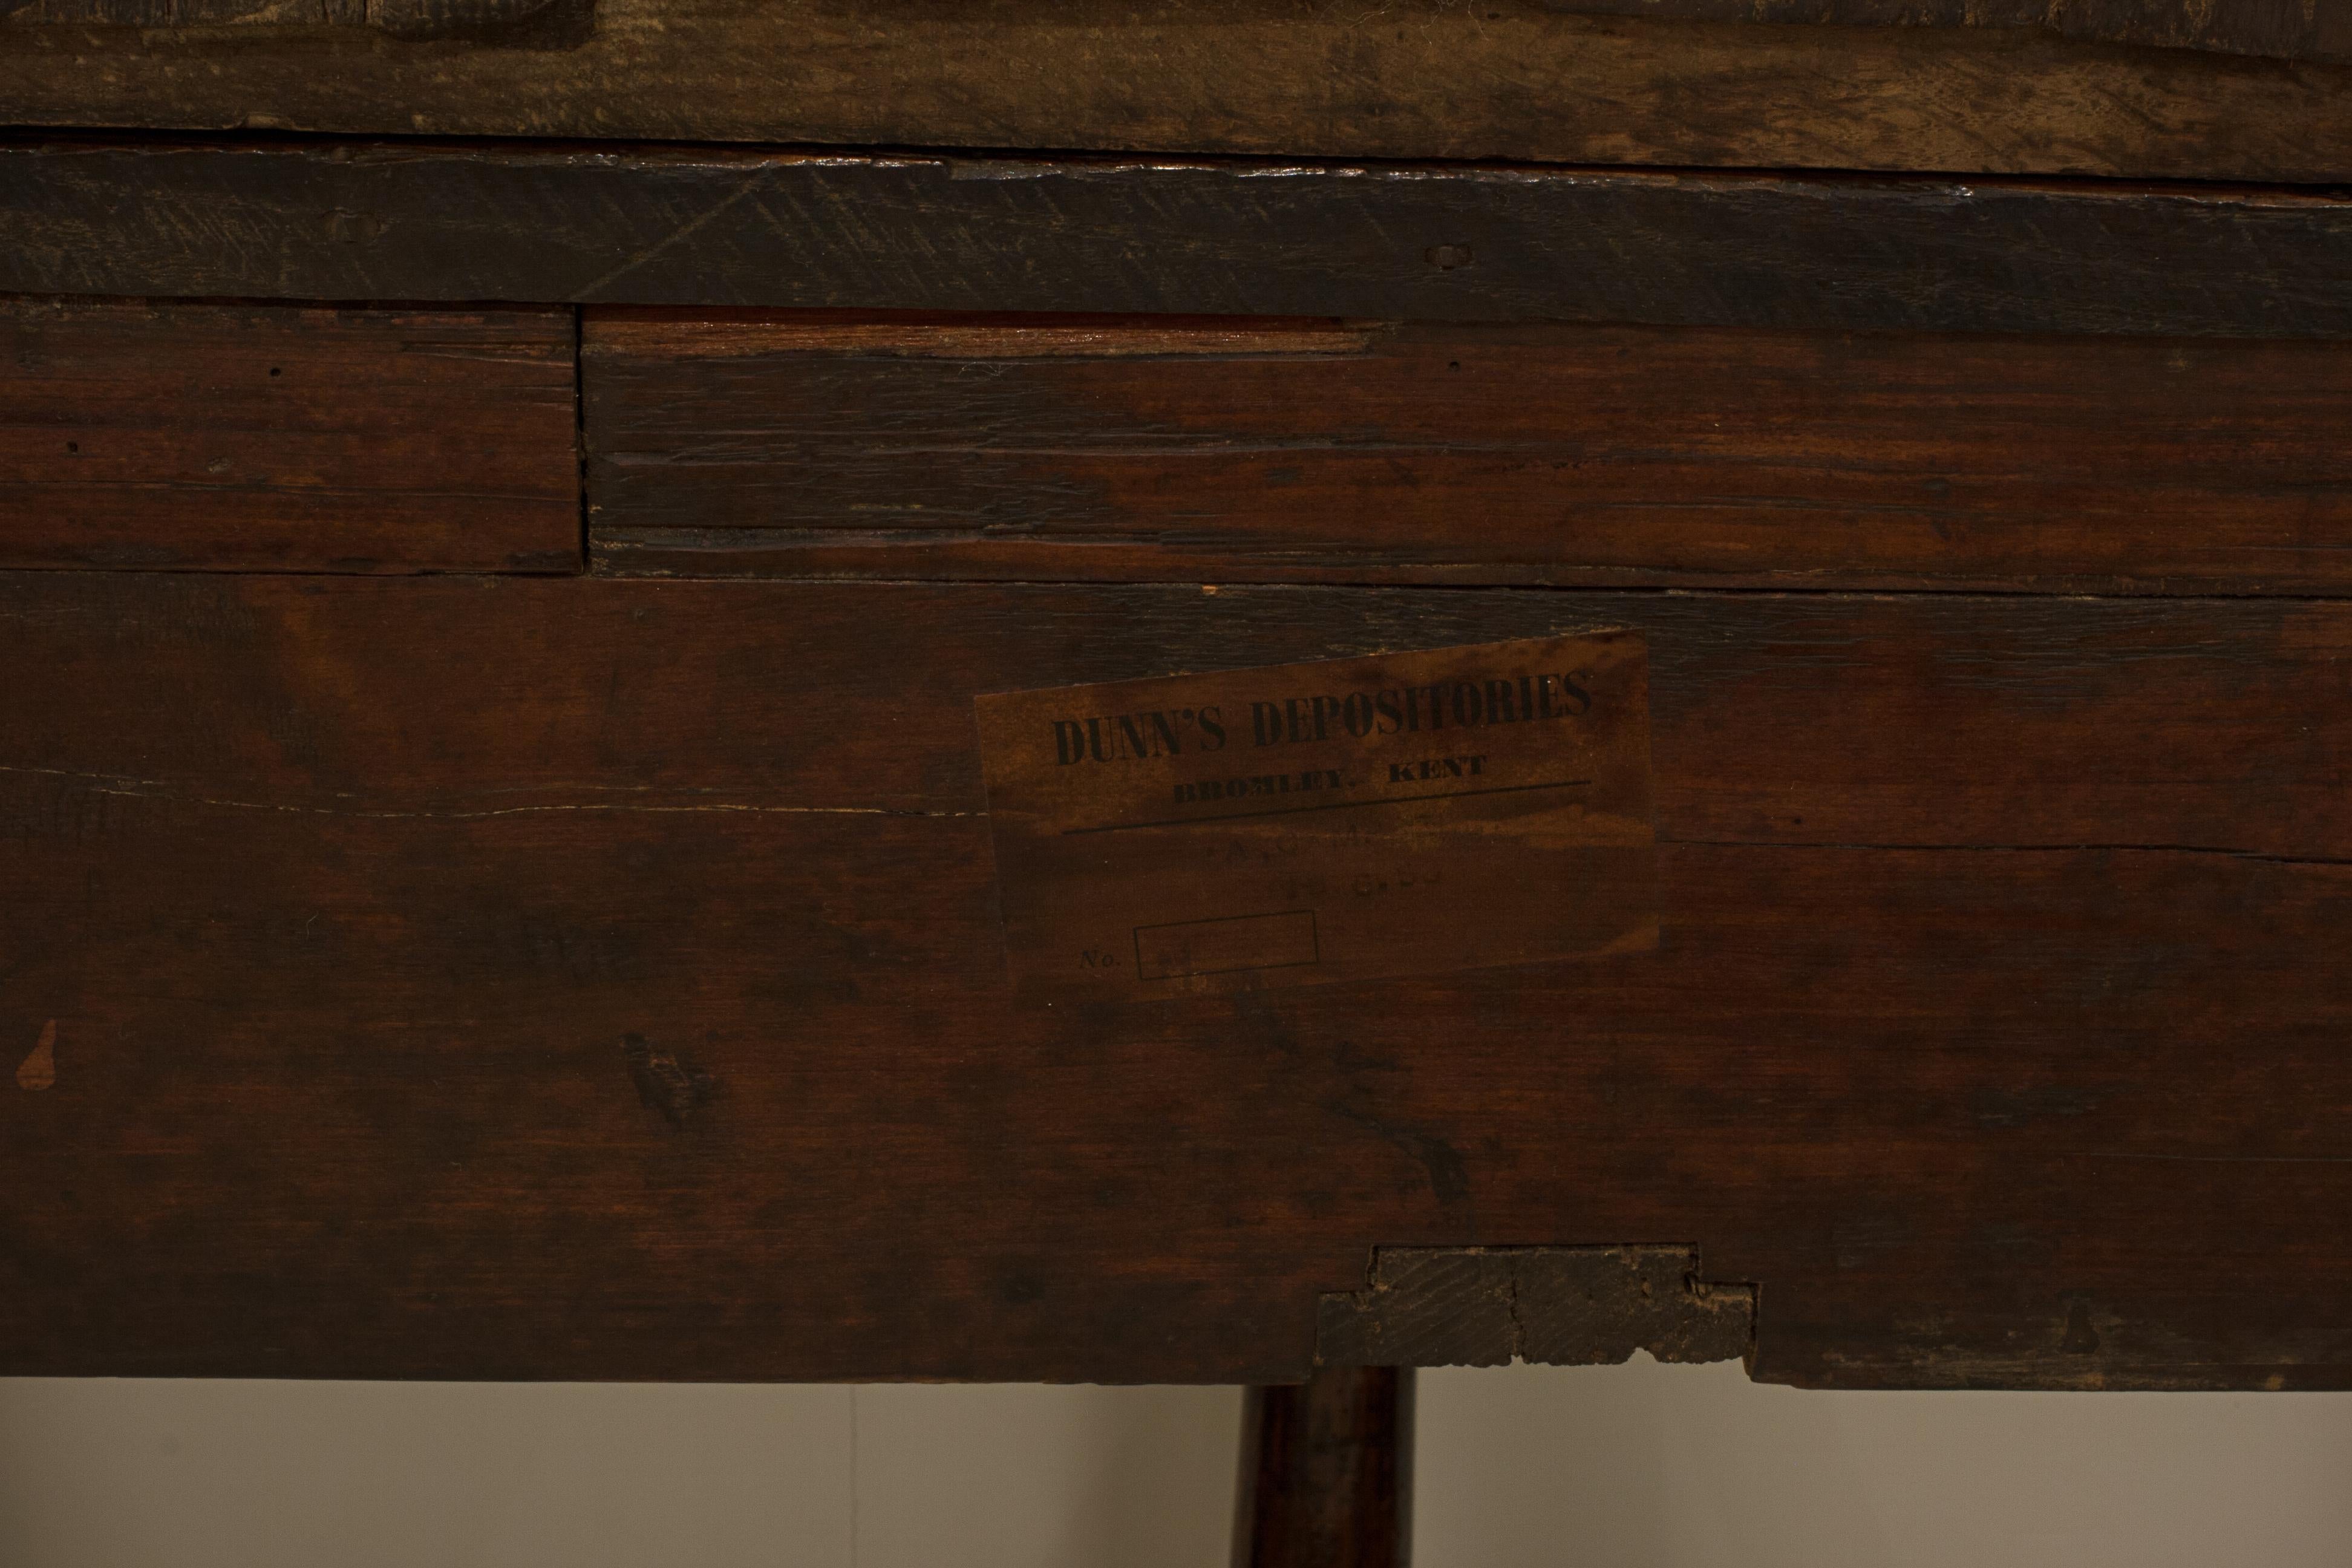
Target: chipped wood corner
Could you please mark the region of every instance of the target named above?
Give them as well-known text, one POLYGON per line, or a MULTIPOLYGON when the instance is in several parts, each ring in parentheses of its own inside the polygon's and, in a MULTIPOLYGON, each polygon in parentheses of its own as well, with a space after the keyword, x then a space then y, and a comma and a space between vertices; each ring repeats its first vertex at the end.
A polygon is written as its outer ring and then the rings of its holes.
POLYGON ((1315 1361, 1319 1365, 1495 1366, 1517 1361, 1554 1365, 1619 1364, 1642 1349, 1662 1362, 1703 1363, 1738 1360, 1752 1366, 1758 1291, 1755 1284, 1705 1280, 1695 1247, 1375 1247, 1366 1289, 1319 1298, 1315 1361))
POLYGON ((53 1088, 57 1080, 55 1052, 58 1031, 56 1020, 49 1020, 45 1024, 33 1050, 19 1066, 15 1076, 19 1088, 28 1091, 42 1091, 53 1088))

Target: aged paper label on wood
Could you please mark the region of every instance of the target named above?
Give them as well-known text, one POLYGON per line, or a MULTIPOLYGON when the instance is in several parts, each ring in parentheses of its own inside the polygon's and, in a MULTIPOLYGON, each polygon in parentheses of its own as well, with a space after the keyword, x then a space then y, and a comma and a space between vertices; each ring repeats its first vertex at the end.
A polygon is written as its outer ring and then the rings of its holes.
POLYGON ((1647 949, 1657 940, 1645 650, 1638 633, 1618 631, 979 697, 976 702, 1013 981, 1024 1001, 1121 1000, 1431 973, 1647 949))

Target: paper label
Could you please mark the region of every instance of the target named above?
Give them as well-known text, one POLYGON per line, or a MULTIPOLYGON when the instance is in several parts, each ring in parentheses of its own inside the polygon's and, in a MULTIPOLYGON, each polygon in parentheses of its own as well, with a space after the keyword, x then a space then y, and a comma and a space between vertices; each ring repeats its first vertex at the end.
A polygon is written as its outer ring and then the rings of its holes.
POLYGON ((1654 946, 1656 919, 1644 647, 1639 634, 1620 631, 985 696, 976 700, 1012 975, 1023 1000, 1131 999, 1402 975, 1595 955, 1654 946))

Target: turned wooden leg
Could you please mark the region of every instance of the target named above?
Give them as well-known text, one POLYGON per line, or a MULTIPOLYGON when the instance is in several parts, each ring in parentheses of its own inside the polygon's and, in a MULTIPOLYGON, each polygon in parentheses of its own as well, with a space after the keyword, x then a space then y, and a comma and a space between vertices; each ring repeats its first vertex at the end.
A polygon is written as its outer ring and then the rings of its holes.
POLYGON ((1246 1394, 1233 1558, 1234 1568, 1402 1568, 1410 1562, 1413 1382, 1412 1368, 1320 1368, 1304 1385, 1252 1387, 1246 1394))

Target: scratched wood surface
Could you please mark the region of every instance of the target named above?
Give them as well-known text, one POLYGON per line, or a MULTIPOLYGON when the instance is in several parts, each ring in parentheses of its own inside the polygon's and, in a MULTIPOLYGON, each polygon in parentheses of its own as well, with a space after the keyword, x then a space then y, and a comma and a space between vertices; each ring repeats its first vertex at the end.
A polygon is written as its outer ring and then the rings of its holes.
POLYGON ((1786 14, 1779 0, 1641 0, 1643 17, 1579 16, 1562 0, 1414 0, 1372 7, 1265 0, 998 0, 986 5, 921 0, 618 0, 533 6, 520 0, 374 0, 366 16, 414 15, 411 42, 394 27, 335 25, 350 0, 331 0, 320 23, 289 26, 307 5, 272 5, 273 26, 218 24, 247 0, 173 0, 176 26, 78 25, 93 11, 154 16, 162 0, 38 0, 0 18, 0 119, 26 126, 729 141, 874 147, 1049 148, 1770 168, 1871 169, 2336 182, 2352 166, 2352 117, 2340 1, 2238 0, 2221 5, 2114 0, 1822 0, 1807 16, 2051 23, 2088 38, 2038 26, 1795 26, 1672 19, 1674 15, 1786 14), (444 14, 508 23, 449 32, 444 14), (2186 47, 2115 47, 2105 37, 2186 47))
POLYGON ((430 312, 17 300, 0 307, 0 564, 357 572, 578 570, 580 557, 573 323, 564 311, 430 312))
POLYGON ((2332 344, 2270 342, 1789 332, 1738 330, 1350 324, 1326 321, 824 317, 597 310, 584 323, 583 368, 593 560, 604 573, 1121 580, 1311 580, 2328 593, 2352 588, 2352 476, 2340 437, 2352 420, 2352 363, 2332 344))
POLYGON ((1 1037, 24 1066, 0 1089, 0 1372, 726 1379, 879 1376, 1279 1382, 1310 1366, 1321 1299, 1365 1289, 1373 1247, 1691 1247, 1712 1280, 1756 1285, 1756 1375, 1813 1385, 2343 1386, 2351 1383, 2352 977, 2339 952, 2352 888, 2351 606, 2310 600, 747 583, 41 573, 0 575, 1 1037), (1016 1010, 1006 978, 971 713, 974 693, 1603 627, 1637 628, 1650 647, 1663 940, 1654 954, 1124 1007, 1016 1010))
POLYGON ((37 142, 0 148, 0 218, 18 238, 0 251, 0 289, 34 293, 965 310, 1297 315, 1456 321, 1565 321, 1764 327, 2341 338, 2352 331, 2352 200, 2332 194, 2122 184, 1121 160, 837 156, 716 151, 260 142, 191 146, 37 142))

